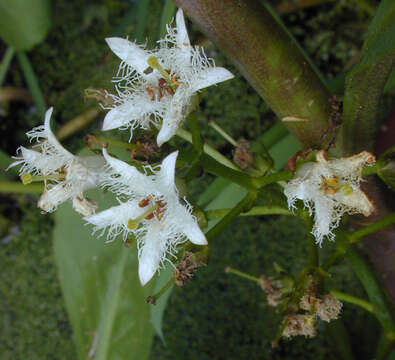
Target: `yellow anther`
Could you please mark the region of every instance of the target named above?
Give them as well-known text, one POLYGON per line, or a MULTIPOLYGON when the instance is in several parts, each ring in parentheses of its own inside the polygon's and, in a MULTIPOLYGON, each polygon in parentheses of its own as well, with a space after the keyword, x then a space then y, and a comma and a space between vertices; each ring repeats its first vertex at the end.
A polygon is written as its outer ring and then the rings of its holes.
POLYGON ((326 181, 328 184, 329 185, 336 185, 338 182, 339 180, 336 176, 332 178, 327 178, 326 181))

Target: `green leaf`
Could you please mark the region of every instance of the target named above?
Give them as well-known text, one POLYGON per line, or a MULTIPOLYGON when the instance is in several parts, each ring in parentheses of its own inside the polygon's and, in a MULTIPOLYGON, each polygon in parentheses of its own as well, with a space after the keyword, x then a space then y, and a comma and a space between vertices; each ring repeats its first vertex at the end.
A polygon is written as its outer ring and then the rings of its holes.
MULTIPOLYGON (((73 335, 80 360, 91 358, 98 360, 109 359, 113 360, 130 358, 131 354, 137 359, 146 359, 149 354, 154 333, 154 329, 151 323, 151 312, 150 305, 146 303, 147 296, 152 295, 155 279, 143 288, 139 283, 137 268, 138 264, 136 247, 126 248, 120 238, 110 243, 105 243, 105 239, 90 235, 93 228, 84 225, 84 221, 71 207, 70 203, 66 203, 59 208, 55 215, 54 246, 55 256, 59 271, 59 275, 69 316, 73 329, 73 335)), ((99 200, 100 208, 104 209, 114 204, 113 194, 102 194, 95 190, 91 195, 99 200)))
POLYGON ((20 0, 14 0, 10 1, 6 0, 0 0, 0 36, 10 46, 17 50, 29 50, 35 45, 43 41, 49 31, 51 18, 50 15, 50 4, 49 0, 36 0, 32 1, 20 0))
POLYGON ((378 111, 382 92, 395 62, 395 24, 394 20, 395 12, 395 2, 392 0, 383 0, 380 4, 372 21, 369 27, 366 39, 362 49, 360 61, 355 65, 346 77, 346 87, 344 101, 344 112, 343 116, 344 126, 344 142, 345 150, 349 153, 354 153, 365 149, 369 150, 373 148, 374 141, 377 128, 378 111))
MULTIPOLYGON (((168 300, 172 291, 173 286, 167 291, 157 300, 156 305, 150 307, 150 316, 151 322, 155 330, 157 335, 159 336, 163 343, 165 343, 164 334, 163 336, 162 326, 163 314, 165 309, 167 305, 168 300)), ((166 269, 161 272, 160 276, 156 282, 155 287, 152 293, 156 294, 164 287, 173 275, 173 269, 170 265, 166 269)))

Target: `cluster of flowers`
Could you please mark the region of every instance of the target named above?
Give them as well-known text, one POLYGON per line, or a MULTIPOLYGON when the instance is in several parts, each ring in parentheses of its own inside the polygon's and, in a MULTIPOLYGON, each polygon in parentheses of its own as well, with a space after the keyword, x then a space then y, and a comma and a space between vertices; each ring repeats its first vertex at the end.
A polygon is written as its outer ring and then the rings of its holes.
MULTIPOLYGON (((137 240, 139 264, 139 277, 142 284, 146 284, 166 261, 170 262, 175 255, 178 245, 188 240, 197 245, 206 245, 207 241, 192 213, 192 208, 185 199, 180 199, 175 183, 175 168, 178 152, 173 152, 165 158, 159 167, 144 166, 142 173, 134 167, 111 156, 103 148, 103 156, 75 156, 62 147, 49 127, 53 108, 46 112, 44 125, 35 128, 27 133, 29 140, 38 142, 30 149, 20 146, 12 166, 21 165, 20 171, 22 182, 43 181, 46 187, 37 205, 46 212, 52 212, 64 201, 71 199, 74 209, 83 215, 87 222, 94 225, 94 231, 107 232, 107 239, 112 240, 120 234, 124 240, 133 235, 137 240), (119 205, 95 214, 97 203, 83 196, 85 191, 96 187, 105 187, 116 194, 119 205)), ((206 57, 201 49, 191 46, 181 8, 176 14, 176 27, 167 26, 167 34, 156 49, 150 50, 125 39, 117 38, 106 39, 111 49, 122 61, 117 75, 114 79, 117 95, 109 95, 112 99, 112 105, 104 120, 103 130, 130 128, 132 137, 132 130, 136 128, 148 129, 152 124, 159 129, 156 143, 160 146, 174 135, 194 104, 193 98, 199 90, 234 77, 228 70, 215 66, 213 60, 206 57)))
MULTIPOLYGON (((40 180, 45 182, 45 190, 38 203, 39 208, 51 213, 64 201, 71 198, 74 209, 83 215, 85 220, 94 225, 94 231, 107 232, 107 239, 112 240, 120 234, 125 241, 131 234, 137 239, 139 262, 139 274, 142 285, 147 283, 161 266, 175 256, 178 245, 188 240, 195 244, 204 245, 208 242, 192 214, 192 208, 184 198, 180 200, 175 183, 175 168, 178 151, 166 156, 160 167, 145 166, 142 172, 132 166, 109 155, 104 148, 102 156, 75 156, 62 147, 52 132, 50 126, 52 108, 46 112, 44 125, 35 128, 27 133, 28 139, 38 141, 30 150, 21 146, 12 166, 21 165, 20 173, 23 183, 40 180), (96 187, 106 187, 117 195, 119 205, 95 214, 97 203, 83 196, 85 191, 96 187)), ((164 39, 159 40, 157 48, 150 50, 126 39, 112 38, 105 39, 111 49, 122 61, 114 81, 117 94, 106 94, 111 100, 105 106, 109 110, 104 119, 103 130, 118 129, 130 129, 130 139, 135 128, 148 129, 154 127, 159 129, 156 141, 159 147, 177 133, 178 128, 196 105, 197 91, 220 82, 233 78, 233 74, 223 68, 215 66, 213 60, 208 58, 200 48, 191 46, 182 12, 180 8, 176 14, 176 27, 167 26, 167 34, 164 39)), ((360 188, 362 166, 374 161, 374 156, 366 152, 348 158, 328 161, 321 150, 316 157, 316 162, 305 163, 297 172, 295 178, 286 184, 284 192, 288 199, 289 207, 294 209, 296 199, 302 200, 311 214, 315 212, 314 236, 320 245, 325 236, 333 240, 333 231, 344 213, 361 213, 367 216, 374 210, 373 205, 360 188)), ((275 302, 275 291, 272 296, 275 302)))

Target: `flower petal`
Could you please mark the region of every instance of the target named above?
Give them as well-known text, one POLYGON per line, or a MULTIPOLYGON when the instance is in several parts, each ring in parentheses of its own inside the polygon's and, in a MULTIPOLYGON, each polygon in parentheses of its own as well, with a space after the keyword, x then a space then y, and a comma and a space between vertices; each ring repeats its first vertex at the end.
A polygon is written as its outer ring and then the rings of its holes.
POLYGON ((37 206, 46 212, 50 212, 54 211, 57 207, 59 205, 68 199, 71 195, 69 189, 65 187, 63 183, 59 183, 48 190, 44 191, 39 200, 37 206))
POLYGON ((140 281, 143 286, 151 279, 160 266, 161 261, 165 256, 165 245, 162 240, 160 232, 160 227, 153 225, 148 228, 146 233, 141 240, 143 244, 139 250, 139 275, 140 281))
POLYGON ((188 238, 191 242, 197 245, 207 245, 207 240, 204 234, 198 225, 195 221, 192 221, 186 225, 183 230, 184 233, 188 238))
POLYGON ((164 117, 162 125, 161 128, 157 136, 157 143, 159 147, 163 145, 163 144, 171 139, 176 133, 179 126, 179 123, 183 120, 181 119, 178 120, 173 118, 168 117, 164 117))
POLYGON ((106 115, 103 122, 102 130, 105 131, 127 126, 133 121, 135 117, 133 116, 134 110, 133 106, 127 102, 111 109, 106 115))
POLYGON ((212 67, 214 68, 209 68, 203 71, 199 72, 197 77, 193 80, 192 87, 192 91, 195 92, 199 90, 224 81, 234 78, 234 76, 231 72, 224 68, 220 67, 212 67))
POLYGON ((176 39, 177 49, 179 50, 178 55, 184 66, 190 66, 190 61, 192 53, 191 52, 191 46, 190 42, 185 23, 183 12, 180 7, 176 15, 176 39))
POLYGON ((47 140, 61 155, 72 158, 73 156, 72 154, 63 147, 57 139, 56 137, 51 130, 50 124, 51 116, 53 111, 53 107, 52 107, 46 111, 44 125, 45 132, 46 134, 47 140))
POLYGON ((340 203, 346 206, 350 213, 356 212, 357 213, 361 213, 365 216, 371 215, 375 208, 373 204, 365 194, 364 192, 359 189, 355 189, 349 194, 344 194, 342 190, 339 190, 333 197, 340 203))
POLYGON ((177 37, 177 44, 178 44, 180 48, 181 46, 185 47, 190 46, 190 42, 188 34, 185 23, 184 15, 183 14, 183 9, 179 8, 176 15, 176 19, 177 37))
POLYGON ((158 179, 156 183, 163 189, 160 190, 167 192, 174 191, 175 187, 175 167, 178 154, 177 150, 166 157, 162 162, 160 171, 157 175, 157 179, 158 179))
POLYGON ((107 43, 113 52, 122 60, 127 64, 133 68, 139 73, 143 75, 145 70, 149 67, 147 61, 150 54, 149 52, 143 49, 135 43, 123 38, 114 37, 112 38, 107 38, 105 39, 107 43))
POLYGON ((134 167, 128 164, 123 161, 110 156, 105 148, 103 150, 103 154, 107 162, 115 172, 121 176, 115 179, 115 183, 117 181, 129 186, 134 193, 141 194, 145 194, 151 190, 149 189, 154 187, 153 186, 151 178, 141 173, 134 167))

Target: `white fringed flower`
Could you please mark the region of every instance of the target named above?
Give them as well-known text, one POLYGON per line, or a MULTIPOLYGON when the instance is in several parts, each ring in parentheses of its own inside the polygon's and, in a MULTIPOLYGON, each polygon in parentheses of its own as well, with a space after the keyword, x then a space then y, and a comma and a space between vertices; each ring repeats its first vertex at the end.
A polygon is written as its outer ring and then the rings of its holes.
POLYGON ((360 188, 360 183, 362 179, 361 174, 363 166, 367 164, 371 164, 375 161, 375 157, 371 153, 364 151, 351 157, 332 160, 327 160, 324 151, 319 151, 316 156, 316 162, 309 162, 302 165, 300 169, 296 172, 296 178, 288 182, 285 187, 284 192, 288 200, 288 205, 290 209, 294 209, 296 200, 298 199, 302 200, 309 211, 310 215, 314 212, 314 218, 315 222, 312 232, 316 239, 316 242, 321 245, 324 237, 327 236, 330 240, 334 239, 333 229, 337 227, 344 213, 355 214, 362 214, 367 217, 373 212, 374 206, 365 194, 360 188))
POLYGON ((108 229, 107 239, 111 241, 121 233, 125 241, 130 233, 136 237, 138 246, 139 272, 140 281, 144 285, 150 280, 158 269, 167 261, 171 262, 171 258, 176 256, 177 246, 188 239, 193 243, 199 245, 207 244, 206 238, 197 223, 196 219, 191 213, 191 207, 184 199, 184 204, 180 203, 175 183, 175 165, 178 152, 174 152, 164 159, 159 169, 145 168, 146 174, 140 173, 136 168, 110 156, 103 150, 104 156, 110 168, 107 179, 103 184, 118 195, 120 204, 84 219, 94 225, 94 231, 102 230, 102 234, 108 229), (123 202, 121 198, 128 199, 123 202))
POLYGON ((91 215, 95 212, 96 206, 94 202, 84 197, 83 192, 99 185, 101 175, 105 165, 104 159, 100 156, 91 156, 83 157, 75 156, 62 147, 50 129, 50 120, 53 109, 52 107, 46 112, 44 125, 34 128, 26 134, 31 141, 36 140, 37 142, 32 149, 28 149, 22 146, 18 148, 17 153, 20 155, 13 158, 17 161, 12 163, 10 167, 21 165, 20 172, 23 183, 28 183, 32 181, 41 180, 45 182, 45 190, 40 198, 37 205, 46 212, 51 212, 55 210, 58 205, 71 198, 75 210, 85 216, 91 215))
POLYGON ((107 38, 106 40, 111 49, 122 61, 116 79, 115 77, 117 95, 110 95, 113 100, 113 105, 104 120, 103 131, 118 128, 130 128, 131 133, 137 127, 148 129, 151 123, 160 128, 156 143, 160 146, 166 142, 174 135, 188 113, 191 102, 191 98, 197 91, 223 81, 233 78, 233 74, 224 68, 215 66, 214 61, 210 59, 197 47, 192 47, 189 40, 182 10, 179 9, 176 16, 176 27, 167 26, 167 34, 165 38, 158 41, 160 47, 149 51, 145 47, 121 38, 107 38))

